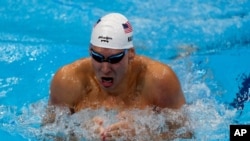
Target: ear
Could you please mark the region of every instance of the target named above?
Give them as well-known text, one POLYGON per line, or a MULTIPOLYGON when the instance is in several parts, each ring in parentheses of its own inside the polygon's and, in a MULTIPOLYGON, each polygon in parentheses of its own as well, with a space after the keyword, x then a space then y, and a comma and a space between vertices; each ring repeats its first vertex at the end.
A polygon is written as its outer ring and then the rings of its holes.
POLYGON ((134 48, 130 48, 129 51, 129 55, 128 53, 129 57, 129 60, 133 60, 133 58, 134 58, 136 53, 134 48))

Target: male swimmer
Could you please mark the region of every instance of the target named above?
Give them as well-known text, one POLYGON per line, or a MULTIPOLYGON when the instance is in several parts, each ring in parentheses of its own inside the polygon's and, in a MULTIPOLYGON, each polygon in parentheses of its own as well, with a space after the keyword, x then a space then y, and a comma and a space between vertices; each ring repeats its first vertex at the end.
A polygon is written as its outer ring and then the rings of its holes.
MULTIPOLYGON (((136 55, 133 43, 133 29, 127 18, 121 14, 117 13, 110 13, 99 19, 93 28, 89 48, 90 57, 78 60, 70 64, 64 66, 55 74, 51 83, 49 105, 57 107, 65 107, 69 108, 72 114, 86 108, 98 108, 115 109, 121 113, 125 110, 132 109, 143 109, 147 107, 158 107, 156 109, 161 109, 166 108, 176 110, 180 109, 185 103, 185 99, 178 78, 172 69, 167 65, 153 60, 144 56, 136 55)), ((122 134, 119 130, 125 128, 130 130, 130 136, 136 136, 132 123, 126 122, 115 123, 106 128, 102 127, 102 119, 95 118, 94 121, 101 126, 99 132, 101 139, 110 140, 117 138, 122 134)), ((158 138, 168 138, 170 134, 166 133, 162 133, 158 138)), ((54 113, 49 116, 53 122, 54 113)), ((190 134, 184 136, 190 137, 190 134)))

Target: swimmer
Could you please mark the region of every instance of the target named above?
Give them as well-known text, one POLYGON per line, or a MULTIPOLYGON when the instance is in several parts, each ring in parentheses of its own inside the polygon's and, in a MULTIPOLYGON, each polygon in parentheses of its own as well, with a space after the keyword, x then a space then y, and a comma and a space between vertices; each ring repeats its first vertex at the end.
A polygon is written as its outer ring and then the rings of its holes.
MULTIPOLYGON (((70 64, 64 66, 56 72, 51 83, 50 92, 49 104, 58 107, 64 107, 69 108, 72 114, 86 108, 100 108, 104 107, 107 109, 118 110, 121 114, 123 110, 134 109, 136 108, 141 109, 148 107, 167 108, 177 110, 181 108, 185 103, 185 99, 178 78, 172 69, 167 65, 143 56, 137 55, 133 43, 133 30, 132 26, 126 17, 118 13, 111 13, 104 16, 96 22, 93 28, 89 48, 90 57, 78 60, 70 64)), ((101 119, 97 118, 94 119, 99 119, 97 123, 100 127, 99 135, 101 139, 110 140, 113 138, 112 133, 121 134, 120 129, 125 128, 131 128, 130 136, 135 136, 133 126, 131 126, 132 122, 126 121, 127 122, 116 123, 105 128, 101 126, 101 119)), ((170 137, 164 133, 163 133, 161 137, 170 137)), ((50 114, 49 118, 53 118, 54 114, 50 114)), ((50 123, 54 121, 50 119, 50 123)))

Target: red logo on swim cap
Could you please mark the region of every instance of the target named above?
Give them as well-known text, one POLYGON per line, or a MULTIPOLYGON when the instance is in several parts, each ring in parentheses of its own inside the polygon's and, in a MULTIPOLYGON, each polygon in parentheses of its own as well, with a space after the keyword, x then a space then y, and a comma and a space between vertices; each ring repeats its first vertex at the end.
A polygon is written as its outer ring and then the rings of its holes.
POLYGON ((123 28, 125 33, 129 33, 133 31, 132 28, 131 24, 130 24, 128 20, 126 23, 122 24, 123 28))

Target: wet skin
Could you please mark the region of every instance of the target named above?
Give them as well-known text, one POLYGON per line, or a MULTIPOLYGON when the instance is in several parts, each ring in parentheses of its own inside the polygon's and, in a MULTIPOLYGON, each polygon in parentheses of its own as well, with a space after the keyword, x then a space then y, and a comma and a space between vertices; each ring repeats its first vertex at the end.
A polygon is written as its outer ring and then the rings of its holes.
MULTIPOLYGON (((70 108, 72 113, 77 112, 85 108, 97 108, 104 107, 108 109, 116 109, 121 112, 130 108, 136 108, 143 109, 148 106, 154 106, 162 108, 178 109, 185 104, 185 100, 179 81, 177 77, 170 67, 166 65, 143 56, 139 56, 135 54, 135 50, 132 48, 126 53, 120 62, 113 64, 106 62, 101 63, 92 58, 93 57, 78 60, 61 68, 55 75, 51 84, 51 90, 49 103, 50 105, 61 106, 70 108)), ((107 58, 110 56, 118 54, 125 50, 108 49, 92 46, 91 46, 89 51, 93 50, 97 53, 107 58)), ((128 124, 121 123, 117 123, 112 125, 105 130, 100 130, 100 135, 108 138, 111 132, 118 132, 113 129, 127 128, 128 124)))

